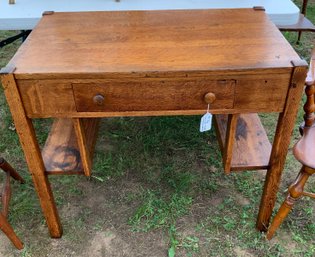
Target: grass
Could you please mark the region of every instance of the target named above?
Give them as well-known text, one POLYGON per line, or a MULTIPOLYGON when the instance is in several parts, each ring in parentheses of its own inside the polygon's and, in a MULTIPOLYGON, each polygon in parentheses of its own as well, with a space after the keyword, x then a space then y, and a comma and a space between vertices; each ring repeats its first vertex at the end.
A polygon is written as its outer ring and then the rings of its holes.
MULTIPOLYGON (((265 240, 264 236, 256 231, 255 226, 264 177, 260 172, 241 172, 226 176, 223 172, 218 144, 214 132, 198 133, 200 116, 184 117, 119 118, 103 119, 96 147, 92 178, 88 179, 80 176, 62 176, 50 178, 64 229, 64 237, 58 241, 49 238, 33 185, 26 166, 6 101, 1 87, 0 92, 0 154, 13 164, 27 181, 25 185, 13 184, 13 196, 11 204, 10 222, 25 243, 25 248, 22 252, 14 251, 10 244, 0 247, 0 255, 9 256, 102 256, 94 252, 96 248, 105 256, 132 256, 297 256, 315 256, 315 225, 314 202, 305 198, 298 203, 273 240, 269 242, 265 240)), ((289 153, 276 209, 284 198, 283 191, 294 178, 300 166, 289 153)), ((307 58, 315 36, 305 32, 300 45, 295 45, 296 33, 284 33, 287 38, 301 55, 307 58)), ((40 143, 44 142, 49 130, 50 120, 36 120, 34 123, 40 143)), ((19 42, 0 49, 0 65, 4 66, 17 49, 19 42)), ((276 115, 262 114, 261 118, 270 138, 273 139, 276 115)), ((292 144, 299 138, 298 125, 302 119, 303 110, 301 108, 292 140, 292 144)), ((309 10, 310 18, 315 17, 315 4, 311 3, 309 10)), ((0 38, 5 38, 15 32, 0 32, 0 38)), ((314 179, 308 185, 309 190, 315 191, 314 179)))

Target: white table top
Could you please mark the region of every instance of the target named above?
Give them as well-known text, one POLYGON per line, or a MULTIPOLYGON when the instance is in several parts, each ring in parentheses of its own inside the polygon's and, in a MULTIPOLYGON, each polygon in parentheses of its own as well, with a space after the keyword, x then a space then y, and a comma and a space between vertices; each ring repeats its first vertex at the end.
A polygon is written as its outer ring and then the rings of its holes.
POLYGON ((9 5, 9 0, 0 0, 0 30, 28 30, 34 28, 42 15, 44 11, 66 12, 77 11, 95 11, 142 10, 153 10, 176 9, 208 9, 231 8, 251 8, 254 6, 261 6, 265 7, 266 11, 272 21, 277 25, 289 25, 294 24, 298 21, 299 13, 298 7, 290 0, 120 0, 120 2, 115 2, 115 0, 16 0, 15 5, 9 5))

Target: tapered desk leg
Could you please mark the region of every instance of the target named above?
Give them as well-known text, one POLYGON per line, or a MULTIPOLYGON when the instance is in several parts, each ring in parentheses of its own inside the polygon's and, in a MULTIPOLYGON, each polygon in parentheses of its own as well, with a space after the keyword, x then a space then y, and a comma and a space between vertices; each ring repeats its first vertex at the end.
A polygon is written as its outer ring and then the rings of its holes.
POLYGON ((306 75, 306 67, 304 62, 298 63, 292 62, 294 69, 292 74, 291 83, 288 90, 286 103, 283 112, 279 116, 278 122, 269 163, 269 168, 267 172, 259 212, 256 227, 261 231, 267 231, 274 206, 275 205, 276 197, 279 187, 281 176, 290 142, 291 135, 295 124, 296 116, 303 91, 304 83, 306 75))
POLYGON ((4 92, 10 108, 11 112, 20 141, 30 173, 31 173, 35 188, 39 197, 44 216, 45 216, 51 237, 57 238, 62 236, 62 230, 54 199, 44 166, 43 161, 32 123, 30 119, 26 117, 26 116, 18 90, 12 70, 7 73, 2 73, 2 83, 4 87, 4 92))

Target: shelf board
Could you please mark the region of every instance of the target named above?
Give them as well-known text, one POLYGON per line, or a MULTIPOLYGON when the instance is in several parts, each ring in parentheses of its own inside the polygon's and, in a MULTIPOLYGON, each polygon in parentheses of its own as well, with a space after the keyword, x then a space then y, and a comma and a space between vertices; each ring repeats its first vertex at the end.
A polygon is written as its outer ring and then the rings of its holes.
POLYGON ((315 27, 310 20, 306 18, 303 14, 299 14, 299 18, 297 23, 292 25, 277 25, 278 29, 282 31, 315 31, 315 27))
MULTIPOLYGON (((53 123, 49 134, 44 147, 42 151, 42 155, 46 171, 49 175, 54 174, 86 174, 83 167, 82 163, 81 156, 82 149, 79 148, 76 134, 72 119, 59 118, 61 119, 55 119, 53 123)), ((87 146, 86 148, 89 152, 89 158, 93 159, 94 147, 96 139, 99 119, 83 119, 82 121, 85 135, 90 135, 86 136, 87 140, 87 146)))
MULTIPOLYGON (((269 165, 269 161, 271 150, 271 145, 269 141, 265 131, 257 114, 240 114, 237 122, 237 126, 235 136, 235 140, 232 152, 231 171, 252 170, 267 169, 269 165)), ((228 115, 219 114, 214 116, 216 127, 217 134, 222 154, 225 146, 226 129, 228 120, 228 115)))

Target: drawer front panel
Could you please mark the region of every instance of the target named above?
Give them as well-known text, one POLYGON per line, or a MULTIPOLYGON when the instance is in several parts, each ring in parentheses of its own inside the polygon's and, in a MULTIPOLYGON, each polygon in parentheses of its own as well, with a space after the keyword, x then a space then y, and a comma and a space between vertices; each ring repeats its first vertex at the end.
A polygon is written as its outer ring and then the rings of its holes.
POLYGON ((205 81, 151 81, 143 83, 131 82, 125 82, 73 83, 73 88, 76 106, 78 112, 107 112, 140 111, 154 111, 177 110, 206 110, 207 104, 204 98, 207 93, 213 93, 215 96, 215 101, 210 105, 210 109, 228 109, 233 108, 234 100, 235 80, 205 81))

